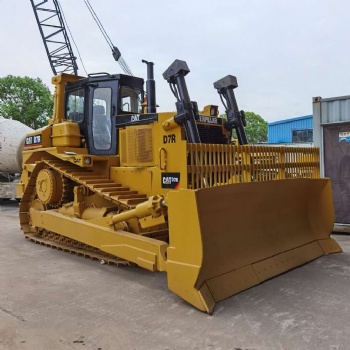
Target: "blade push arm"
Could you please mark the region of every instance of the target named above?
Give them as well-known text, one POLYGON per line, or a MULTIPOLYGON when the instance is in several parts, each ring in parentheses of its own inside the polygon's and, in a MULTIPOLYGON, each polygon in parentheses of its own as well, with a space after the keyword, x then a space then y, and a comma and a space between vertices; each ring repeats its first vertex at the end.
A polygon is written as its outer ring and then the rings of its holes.
POLYGON ((237 78, 231 75, 229 75, 214 83, 214 87, 220 95, 221 100, 225 107, 228 121, 225 124, 225 128, 232 133, 233 128, 235 130, 237 135, 240 146, 248 143, 244 127, 246 126, 246 123, 244 111, 239 111, 235 95, 233 90, 238 87, 237 78))

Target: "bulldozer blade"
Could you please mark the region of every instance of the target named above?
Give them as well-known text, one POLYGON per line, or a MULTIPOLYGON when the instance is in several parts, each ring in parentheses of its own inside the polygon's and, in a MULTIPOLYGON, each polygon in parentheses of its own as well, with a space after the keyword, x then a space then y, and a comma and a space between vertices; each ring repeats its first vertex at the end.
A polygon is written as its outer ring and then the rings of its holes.
POLYGON ((284 272, 313 260, 323 255, 342 251, 337 242, 330 238, 334 220, 334 212, 330 181, 326 179, 290 179, 270 181, 234 184, 195 190, 182 190, 169 192, 168 197, 169 223, 169 246, 167 252, 168 288, 202 311, 212 313, 216 303, 233 295, 284 272))

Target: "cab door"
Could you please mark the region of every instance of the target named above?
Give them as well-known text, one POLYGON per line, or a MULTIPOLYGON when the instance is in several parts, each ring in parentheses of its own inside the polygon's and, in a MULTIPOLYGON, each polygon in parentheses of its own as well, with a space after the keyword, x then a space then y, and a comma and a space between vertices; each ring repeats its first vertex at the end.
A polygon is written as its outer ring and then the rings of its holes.
POLYGON ((89 153, 93 155, 117 155, 117 145, 118 144, 116 127, 116 120, 115 116, 117 109, 117 95, 118 83, 117 79, 112 81, 106 81, 90 83, 89 86, 88 113, 87 128, 88 134, 87 141, 89 153))

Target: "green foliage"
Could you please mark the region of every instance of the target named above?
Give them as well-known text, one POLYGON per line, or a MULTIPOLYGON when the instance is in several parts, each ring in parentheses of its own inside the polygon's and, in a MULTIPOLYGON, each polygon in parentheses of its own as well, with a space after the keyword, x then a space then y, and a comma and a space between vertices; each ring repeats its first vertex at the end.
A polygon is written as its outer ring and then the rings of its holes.
POLYGON ((0 79, 0 115, 5 118, 17 120, 34 129, 47 125, 48 118, 51 117, 53 108, 53 98, 48 87, 42 83, 41 79, 37 78, 35 79, 27 77, 22 77, 9 75, 0 79))
POLYGON ((256 143, 267 142, 267 122, 259 115, 252 112, 245 112, 246 120, 246 130, 247 138, 249 143, 256 143))
MULTIPOLYGON (((267 140, 267 122, 259 115, 252 112, 245 112, 246 120, 246 125, 245 130, 247 137, 249 143, 259 143, 266 142, 267 140)), ((219 116, 225 119, 227 119, 226 114, 223 114, 219 116)), ((233 132, 233 138, 237 138, 236 134, 237 133, 233 132)))

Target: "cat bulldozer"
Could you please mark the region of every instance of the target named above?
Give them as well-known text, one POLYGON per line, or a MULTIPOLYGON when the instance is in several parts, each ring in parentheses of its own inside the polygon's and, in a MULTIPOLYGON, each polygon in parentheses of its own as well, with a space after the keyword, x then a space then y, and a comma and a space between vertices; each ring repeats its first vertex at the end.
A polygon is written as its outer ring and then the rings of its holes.
POLYGON ((234 89, 238 86, 236 77, 229 75, 213 84, 226 108, 227 119, 218 117, 218 106, 208 105, 200 112, 196 103, 191 101, 185 79, 190 70, 185 61, 176 60, 163 74, 176 98, 176 112, 157 113, 153 62, 147 62, 147 102, 145 102, 144 79, 121 74, 98 73, 83 77, 63 73, 52 78, 55 87, 53 116, 46 127, 29 133, 25 140, 23 155, 23 171, 17 190, 20 197, 20 221, 25 237, 37 243, 117 264, 135 264, 150 271, 163 271, 167 273, 169 289, 197 308, 211 314, 217 302, 284 272, 327 254, 342 251, 330 236, 334 220, 334 214, 330 181, 319 176, 319 150, 315 148, 303 148, 256 146, 247 144, 244 112, 238 110, 234 89), (232 130, 236 131, 239 144, 232 144, 232 130))

